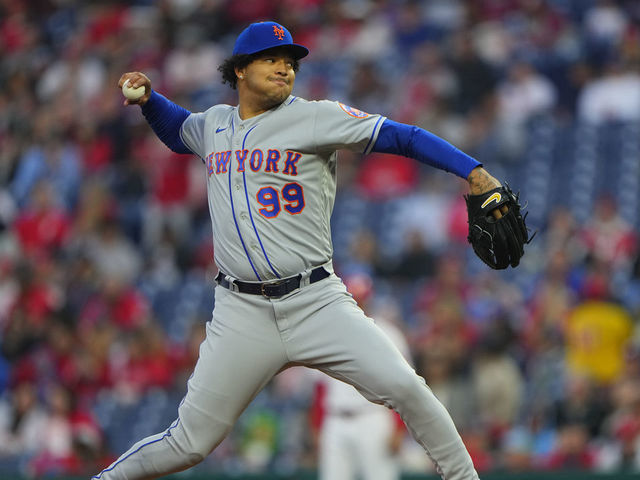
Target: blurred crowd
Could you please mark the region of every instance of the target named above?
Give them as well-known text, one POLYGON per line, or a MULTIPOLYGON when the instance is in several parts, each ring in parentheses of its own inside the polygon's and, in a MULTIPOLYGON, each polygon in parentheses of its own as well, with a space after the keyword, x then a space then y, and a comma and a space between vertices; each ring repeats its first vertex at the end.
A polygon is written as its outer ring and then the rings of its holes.
MULTIPOLYGON (((0 0, 0 471, 36 476, 86 474, 106 465, 124 447, 111 432, 127 431, 126 421, 114 413, 140 404, 151 395, 182 395, 213 307, 213 253, 203 165, 195 158, 173 154, 154 137, 136 106, 125 108, 116 80, 126 71, 144 71, 157 90, 193 112, 217 103, 235 103, 234 92, 221 83, 217 67, 228 54, 239 31, 254 20, 275 19, 290 29, 296 42, 308 46, 312 54, 303 61, 293 93, 309 99, 329 98, 428 129, 482 161, 489 171, 522 171, 532 121, 543 118, 561 125, 588 124, 596 128, 640 124, 640 2, 631 0, 164 0, 156 1, 0 0)), ((369 274, 377 288, 377 312, 399 324, 408 338, 416 367, 451 413, 480 471, 541 469, 640 470, 640 248, 637 216, 622 215, 615 192, 600 192, 591 212, 581 215, 559 204, 537 218, 537 234, 518 269, 495 273, 479 263, 466 243, 465 182, 403 158, 342 152, 334 220, 337 272, 369 274)), ((278 376, 254 402, 231 435, 200 468, 221 471, 275 471, 314 467, 315 451, 307 426, 313 386, 303 370, 293 369, 278 376)), ((402 455, 404 470, 430 471, 426 457, 407 439, 402 455)), ((169 425, 177 409, 143 428, 128 443, 169 425)), ((508 178, 516 190, 526 178, 508 178)))

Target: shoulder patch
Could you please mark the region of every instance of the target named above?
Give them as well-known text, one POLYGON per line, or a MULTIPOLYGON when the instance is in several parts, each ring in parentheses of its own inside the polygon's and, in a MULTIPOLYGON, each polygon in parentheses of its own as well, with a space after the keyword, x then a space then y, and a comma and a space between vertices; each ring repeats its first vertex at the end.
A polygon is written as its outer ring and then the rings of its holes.
POLYGON ((343 111, 349 115, 356 118, 365 118, 369 116, 369 114, 367 113, 352 107, 344 104, 340 102, 338 102, 338 104, 343 111))

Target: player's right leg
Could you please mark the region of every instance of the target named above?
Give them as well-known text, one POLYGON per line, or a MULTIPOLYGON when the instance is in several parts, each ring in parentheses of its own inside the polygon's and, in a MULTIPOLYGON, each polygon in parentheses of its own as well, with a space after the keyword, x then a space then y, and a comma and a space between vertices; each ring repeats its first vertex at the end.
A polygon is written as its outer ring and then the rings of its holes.
POLYGON ((188 383, 188 391, 178 410, 178 418, 166 431, 146 438, 136 443, 113 464, 92 478, 102 480, 135 480, 152 479, 189 468, 204 459, 225 437, 241 413, 255 396, 287 361, 268 300, 258 296, 237 294, 217 287, 215 308, 212 321, 207 324, 207 335, 200 347, 200 355, 193 374, 188 383))

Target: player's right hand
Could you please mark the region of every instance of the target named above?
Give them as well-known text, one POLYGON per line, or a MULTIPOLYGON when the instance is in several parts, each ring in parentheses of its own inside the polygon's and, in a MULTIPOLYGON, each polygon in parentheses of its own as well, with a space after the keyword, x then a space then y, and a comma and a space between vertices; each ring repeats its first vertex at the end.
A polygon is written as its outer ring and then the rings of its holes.
POLYGON ((124 105, 144 105, 148 100, 151 94, 151 81, 146 75, 140 72, 127 72, 121 76, 118 82, 118 88, 122 89, 122 87, 127 80, 129 80, 129 86, 136 88, 141 86, 145 86, 145 94, 137 100, 124 99, 124 105))

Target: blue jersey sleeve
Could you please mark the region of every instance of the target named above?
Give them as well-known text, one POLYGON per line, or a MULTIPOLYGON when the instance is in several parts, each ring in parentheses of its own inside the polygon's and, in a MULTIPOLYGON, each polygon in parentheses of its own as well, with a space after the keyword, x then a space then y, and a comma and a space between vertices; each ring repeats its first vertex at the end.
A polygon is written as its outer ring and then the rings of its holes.
POLYGON ((150 98, 142 107, 142 113, 153 130, 163 143, 176 153, 192 153, 190 149, 185 145, 180 136, 180 129, 184 121, 192 113, 182 107, 172 102, 157 92, 152 91, 150 98))
POLYGON ((415 126, 400 123, 386 119, 382 125, 372 151, 382 153, 389 153, 401 155, 415 159, 421 162, 457 175, 462 178, 466 179, 471 171, 482 164, 444 140, 425 130, 415 126))

